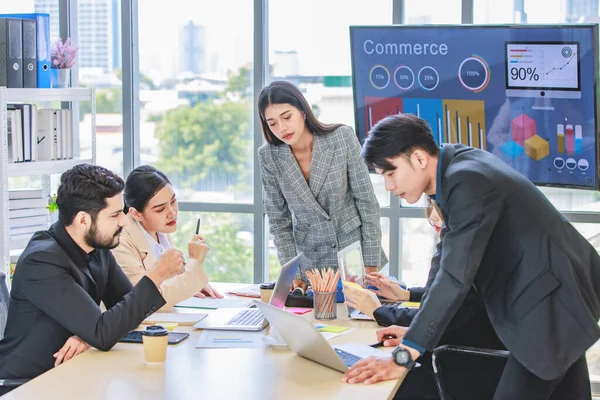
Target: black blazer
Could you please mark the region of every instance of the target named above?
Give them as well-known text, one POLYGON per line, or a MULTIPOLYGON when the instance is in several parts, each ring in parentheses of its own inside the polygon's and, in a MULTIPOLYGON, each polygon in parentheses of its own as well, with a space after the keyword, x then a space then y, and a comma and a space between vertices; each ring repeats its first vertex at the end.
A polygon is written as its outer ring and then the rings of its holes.
POLYGON ((13 280, 5 336, 0 342, 0 378, 32 378, 52 368, 55 360, 52 355, 59 350, 70 336, 75 335, 97 349, 106 351, 113 347, 119 340, 165 303, 159 291, 150 279, 144 277, 134 288, 122 271, 109 250, 96 250, 88 255, 73 241, 59 221, 47 231, 36 232, 18 260, 13 280), (100 300, 104 302, 107 311, 102 313, 99 307, 100 300))
POLYGON ((600 257, 587 240, 566 220, 531 182, 490 153, 462 145, 443 144, 440 155, 436 191, 436 202, 441 208, 445 224, 432 264, 428 291, 404 339, 432 350, 473 285, 484 302, 492 325, 505 346, 523 366, 540 378, 550 380, 558 378, 600 338, 600 257))
MULTIPOLYGON (((374 311, 374 318, 377 323, 382 326, 388 326, 393 325, 408 327, 419 309, 414 308, 381 306, 374 311)), ((411 287, 409 291, 410 295, 409 302, 420 302, 425 292, 426 288, 422 287, 411 287)))
MULTIPOLYGON (((449 324, 439 341, 435 346, 447 344, 502 350, 504 346, 498 338, 488 319, 484 304, 474 289, 471 289, 461 306, 449 324)), ((415 308, 381 306, 374 311, 374 318, 378 324, 384 326, 396 325, 401 326, 409 326, 419 310, 415 308)), ((428 288, 415 287, 410 289, 410 302, 420 302, 428 288)))
MULTIPOLYGON (((447 353, 438 359, 446 391, 454 398, 468 400, 478 400, 492 398, 495 391, 504 366, 504 362, 483 357, 466 356, 461 354, 447 353)), ((454 345, 503 350, 506 349, 497 336, 488 319, 484 304, 475 291, 471 289, 463 303, 441 337, 438 345, 450 344, 454 345)), ((432 352, 426 351, 418 360, 421 366, 410 371, 394 399, 439 399, 433 373, 432 358, 432 352)), ((390 325, 409 326, 419 309, 409 308, 400 308, 383 306, 375 310, 374 316, 379 325, 390 325)), ((421 301, 428 288, 410 288, 410 301, 417 302, 421 301)))

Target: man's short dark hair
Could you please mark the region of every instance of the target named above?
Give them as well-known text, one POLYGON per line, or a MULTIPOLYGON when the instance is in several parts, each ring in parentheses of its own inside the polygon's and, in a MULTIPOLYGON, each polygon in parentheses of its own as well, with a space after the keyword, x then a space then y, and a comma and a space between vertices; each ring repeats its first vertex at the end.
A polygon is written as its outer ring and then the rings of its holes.
POLYGON ((414 150, 420 149, 433 156, 439 155, 439 150, 427 121, 412 114, 400 114, 387 117, 380 121, 370 130, 367 138, 364 143, 361 155, 369 166, 381 169, 385 172, 396 169, 391 163, 391 160, 400 156, 404 156, 408 159, 414 150))
POLYGON ((58 188, 56 200, 59 212, 59 219, 62 224, 66 226, 71 225, 78 212, 83 211, 90 214, 94 223, 99 212, 107 206, 106 199, 111 198, 123 191, 124 187, 124 183, 123 179, 111 171, 103 167, 86 164, 79 164, 63 173, 61 177, 61 183, 58 188))

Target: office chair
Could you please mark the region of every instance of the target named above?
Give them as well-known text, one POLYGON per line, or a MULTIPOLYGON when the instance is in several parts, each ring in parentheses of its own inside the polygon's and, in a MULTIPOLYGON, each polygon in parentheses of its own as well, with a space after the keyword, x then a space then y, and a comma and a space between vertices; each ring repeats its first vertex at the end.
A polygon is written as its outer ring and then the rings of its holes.
MULTIPOLYGON (((4 338, 4 330, 5 330, 8 312, 8 308, 10 300, 10 297, 7 284, 7 280, 6 273, 0 272, 0 339, 4 338)), ((11 388, 15 388, 29 381, 30 379, 0 379, 0 387, 11 388)))
POLYGON ((490 358, 494 358, 506 361, 508 358, 509 352, 504 350, 493 350, 463 346, 449 345, 443 345, 433 349, 432 360, 432 364, 436 386, 441 400, 452 400, 452 397, 446 390, 439 361, 440 356, 445 353, 453 353, 490 358))

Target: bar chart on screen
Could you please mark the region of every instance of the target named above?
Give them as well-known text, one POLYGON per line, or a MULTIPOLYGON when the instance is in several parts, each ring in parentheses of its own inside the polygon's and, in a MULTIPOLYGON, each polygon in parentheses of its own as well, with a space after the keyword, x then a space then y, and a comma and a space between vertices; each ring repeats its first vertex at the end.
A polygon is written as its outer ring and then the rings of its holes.
POLYGON ((482 149, 486 149, 486 139, 485 108, 484 101, 474 100, 443 100, 443 113, 446 135, 446 143, 461 143, 470 146, 482 149))
POLYGON ((367 127, 367 132, 382 119, 391 115, 405 113, 413 114, 427 121, 430 126, 433 135, 437 143, 459 143, 486 150, 485 102, 480 100, 427 99, 423 98, 391 98, 365 97, 365 107, 367 127))

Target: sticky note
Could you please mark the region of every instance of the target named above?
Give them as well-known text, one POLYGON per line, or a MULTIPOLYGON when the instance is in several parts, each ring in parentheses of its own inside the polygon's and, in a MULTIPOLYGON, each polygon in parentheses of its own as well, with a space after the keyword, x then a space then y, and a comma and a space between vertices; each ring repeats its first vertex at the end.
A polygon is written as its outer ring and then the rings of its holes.
POLYGON ((317 329, 321 332, 340 333, 344 332, 350 329, 349 327, 330 325, 326 325, 319 328, 317 329))
POLYGON ((166 323, 160 323, 155 325, 159 325, 162 326, 169 331, 171 331, 175 328, 179 326, 179 324, 177 323, 170 323, 164 322, 166 323))
POLYGON ((302 315, 311 311, 313 310, 310 308, 292 307, 286 307, 285 311, 291 312, 298 315, 302 315))
POLYGON ((420 302, 403 302, 402 305, 403 307, 414 308, 419 308, 420 306, 420 302))
POLYGON ((360 285, 354 282, 348 281, 343 281, 343 285, 346 286, 351 287, 355 289, 364 289, 360 285))

